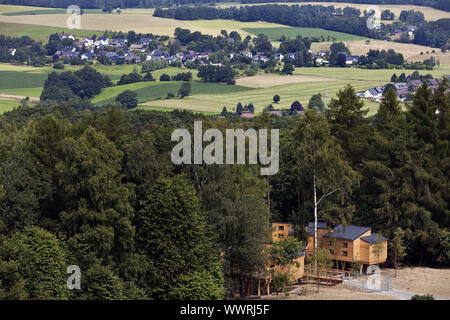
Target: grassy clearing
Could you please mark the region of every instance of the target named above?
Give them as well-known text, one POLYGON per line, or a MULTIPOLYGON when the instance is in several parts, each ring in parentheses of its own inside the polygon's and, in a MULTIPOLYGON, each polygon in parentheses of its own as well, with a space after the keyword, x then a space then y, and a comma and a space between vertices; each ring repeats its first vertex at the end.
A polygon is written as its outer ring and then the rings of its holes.
POLYGON ((16 100, 4 99, 0 99, 0 115, 4 113, 5 112, 10 111, 19 106, 19 102, 16 100))
MULTIPOLYGON (((137 109, 143 110, 154 111, 167 112, 171 112, 180 109, 174 109, 162 107, 154 107, 142 105, 139 105, 137 109)), ((200 111, 196 113, 201 113, 205 115, 214 115, 218 113, 214 112, 202 112, 200 111)), ((191 111, 192 113, 192 110, 185 110, 187 111, 191 111)))
MULTIPOLYGON (((104 104, 113 100, 119 94, 127 90, 132 90, 137 92, 139 104, 140 103, 166 98, 169 93, 173 93, 176 97, 179 88, 183 82, 158 82, 143 82, 107 88, 103 89, 101 93, 95 97, 92 101, 95 104, 104 104)), ((192 81, 192 95, 201 95, 207 93, 212 95, 219 94, 225 94, 243 91, 247 90, 246 88, 217 83, 207 83, 196 81, 192 81)))
POLYGON ((39 87, 43 86, 44 83, 47 78, 47 74, 45 73, 18 72, 12 71, 0 71, 0 90, 3 89, 31 88, 39 87))
POLYGON ((243 30, 254 35, 263 34, 269 37, 270 41, 278 41, 283 35, 287 38, 294 38, 298 35, 301 35, 303 37, 316 37, 320 38, 322 35, 326 40, 328 36, 331 40, 334 37, 338 41, 361 40, 367 39, 366 38, 354 35, 338 32, 317 28, 286 27, 281 27, 279 28, 243 28, 243 30))
MULTIPOLYGON (((78 37, 88 37, 93 35, 97 31, 89 30, 82 30, 70 29, 62 27, 62 28, 57 27, 39 26, 28 24, 18 23, 2 22, 0 17, 0 33, 12 37, 17 37, 28 36, 36 41, 40 41, 44 43, 48 42, 49 35, 55 33, 62 33, 60 32, 70 33, 78 37)), ((97 33, 101 33, 98 30, 97 33)))
POLYGON ((331 78, 311 76, 294 75, 290 76, 287 75, 281 76, 274 74, 262 74, 249 77, 244 77, 237 79, 236 84, 242 86, 252 88, 266 88, 283 85, 296 83, 319 82, 337 80, 331 78))

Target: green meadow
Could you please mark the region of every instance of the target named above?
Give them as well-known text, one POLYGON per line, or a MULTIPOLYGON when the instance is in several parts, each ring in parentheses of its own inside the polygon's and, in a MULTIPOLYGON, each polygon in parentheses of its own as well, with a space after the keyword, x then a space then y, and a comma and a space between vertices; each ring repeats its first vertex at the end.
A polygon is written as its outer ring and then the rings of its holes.
MULTIPOLYGON (((67 14, 67 9, 38 9, 36 10, 31 10, 23 11, 11 12, 3 13, 3 15, 7 16, 11 16, 32 15, 39 15, 60 14, 67 14)), ((83 14, 106 14, 106 13, 99 9, 83 9, 83 14)))
POLYGON ((0 100, 0 115, 4 113, 5 112, 10 111, 19 106, 19 102, 17 100, 1 99, 0 100))
POLYGON ((331 40, 334 37, 337 41, 341 41, 362 40, 366 39, 366 38, 345 33, 338 32, 317 28, 290 27, 280 27, 278 28, 241 28, 245 31, 254 35, 263 34, 267 36, 271 41, 278 41, 283 35, 287 38, 294 38, 299 35, 303 37, 316 37, 320 38, 322 35, 326 41, 328 36, 331 40))
POLYGON ((4 34, 13 37, 17 37, 28 36, 34 40, 44 42, 42 43, 47 43, 50 34, 63 32, 72 34, 78 37, 89 37, 95 34, 102 34, 102 32, 100 31, 87 30, 62 28, 28 24, 14 23, 4 22, 0 22, 0 34, 4 34))
MULTIPOLYGON (((104 104, 111 101, 121 93, 127 90, 131 90, 137 92, 139 104, 155 100, 165 99, 170 92, 176 96, 177 96, 179 88, 183 82, 176 81, 164 82, 154 81, 156 82, 143 82, 131 84, 112 87, 103 89, 101 93, 92 99, 92 103, 99 105, 104 104)), ((248 89, 247 88, 219 83, 208 83, 197 81, 191 81, 192 88, 191 95, 213 94, 211 95, 220 94, 227 94, 245 91, 248 89)), ((177 101, 182 99, 173 99, 177 101)))

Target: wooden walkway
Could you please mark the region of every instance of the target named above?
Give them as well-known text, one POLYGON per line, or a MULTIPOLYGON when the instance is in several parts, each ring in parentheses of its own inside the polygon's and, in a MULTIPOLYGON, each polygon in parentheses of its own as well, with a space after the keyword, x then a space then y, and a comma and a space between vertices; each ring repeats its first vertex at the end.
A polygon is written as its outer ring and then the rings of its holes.
POLYGON ((304 279, 306 279, 306 282, 313 281, 316 283, 318 282, 322 284, 333 285, 338 284, 343 282, 345 278, 350 278, 351 272, 349 271, 334 269, 319 268, 317 269, 314 267, 305 267, 305 272, 304 279))

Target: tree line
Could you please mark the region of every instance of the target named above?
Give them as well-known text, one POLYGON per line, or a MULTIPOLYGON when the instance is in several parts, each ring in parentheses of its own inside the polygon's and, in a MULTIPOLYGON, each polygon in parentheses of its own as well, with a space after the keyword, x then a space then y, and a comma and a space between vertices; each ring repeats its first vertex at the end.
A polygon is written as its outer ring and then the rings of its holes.
POLYGON ((182 20, 195 20, 204 19, 208 20, 219 19, 229 19, 246 22, 257 21, 263 21, 277 23, 297 27, 308 27, 319 28, 373 38, 380 38, 376 31, 368 29, 366 25, 366 18, 354 16, 343 16, 335 15, 336 9, 332 6, 308 5, 294 5, 290 6, 286 5, 275 5, 247 6, 225 8, 205 7, 181 7, 166 9, 157 8, 154 13, 155 17, 172 18, 182 20))
MULTIPOLYGON (((94 1, 88 0, 0 0, 0 4, 8 4, 30 6, 36 6, 56 8, 66 8, 71 5, 77 5, 84 9, 127 8, 132 8, 136 7, 145 8, 168 7, 175 5, 196 5, 226 2, 230 2, 225 0, 217 0, 213 1, 207 0, 183 0, 179 1, 171 0, 98 0, 94 1)), ((360 4, 391 4, 427 6, 446 11, 450 11, 450 3, 446 0, 348 0, 337 0, 333 2, 344 2, 360 4)), ((268 0, 242 0, 237 3, 249 4, 252 3, 277 2, 307 2, 307 0, 280 0, 276 1, 268 0)), ((328 0, 319 0, 316 2, 332 2, 328 0)))

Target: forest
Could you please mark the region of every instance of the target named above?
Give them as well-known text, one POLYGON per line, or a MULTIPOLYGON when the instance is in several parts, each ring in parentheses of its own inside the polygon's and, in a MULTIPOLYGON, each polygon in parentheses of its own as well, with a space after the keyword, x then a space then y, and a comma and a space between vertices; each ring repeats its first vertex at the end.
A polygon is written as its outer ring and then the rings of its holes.
MULTIPOLYGON (((19 107, 0 116, 0 299, 222 299, 241 289, 245 279, 264 269, 266 264, 264 250, 270 234, 270 221, 286 221, 294 223, 297 239, 305 241, 304 228, 313 217, 313 176, 316 180, 319 195, 338 190, 320 203, 319 219, 334 225, 341 223, 368 226, 388 239, 401 232, 406 254, 402 262, 411 265, 448 266, 450 259, 450 210, 449 111, 450 99, 448 80, 444 78, 435 92, 424 83, 417 91, 412 102, 403 111, 393 90, 386 92, 377 114, 369 118, 362 101, 351 86, 344 87, 332 98, 324 112, 309 110, 305 115, 279 118, 264 112, 253 119, 201 115, 183 111, 161 112, 126 108, 115 102, 97 109, 85 99, 75 108, 77 96, 66 102, 44 101, 32 108, 24 100, 19 107), (175 142, 170 141, 173 129, 186 128, 191 131, 195 120, 202 120, 204 129, 251 128, 280 128, 280 172, 268 178, 260 176, 258 165, 174 165, 169 158, 175 142), (66 267, 77 264, 81 268, 83 290, 66 290, 66 267)), ((70 80, 66 88, 81 97, 89 94, 70 86, 70 80)), ((67 75, 54 81, 82 77, 84 73, 67 75)), ((98 74, 91 74, 99 87, 102 82, 98 74)), ((390 251, 387 264, 392 265, 392 255, 390 251)))

